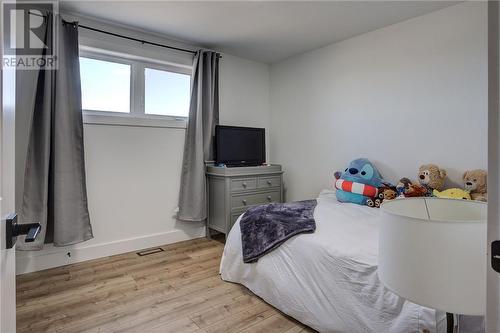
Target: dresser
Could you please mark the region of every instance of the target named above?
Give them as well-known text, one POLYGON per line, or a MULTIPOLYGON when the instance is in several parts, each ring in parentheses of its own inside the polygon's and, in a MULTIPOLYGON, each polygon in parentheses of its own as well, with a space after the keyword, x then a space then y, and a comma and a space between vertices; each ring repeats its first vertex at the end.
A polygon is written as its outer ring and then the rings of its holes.
POLYGON ((208 226, 207 235, 210 236, 210 230, 215 230, 227 235, 239 216, 250 207, 257 205, 275 202, 283 202, 283 187, 282 176, 283 172, 280 165, 269 165, 267 166, 245 167, 227 167, 207 166, 206 170, 208 203, 208 226))

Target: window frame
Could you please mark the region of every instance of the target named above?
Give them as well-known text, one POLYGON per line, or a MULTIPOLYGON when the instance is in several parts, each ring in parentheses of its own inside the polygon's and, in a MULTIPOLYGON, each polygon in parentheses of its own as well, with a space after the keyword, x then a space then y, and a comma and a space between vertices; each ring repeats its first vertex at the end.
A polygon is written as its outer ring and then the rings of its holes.
POLYGON ((145 69, 147 68, 161 71, 165 71, 180 74, 188 75, 190 78, 190 88, 192 85, 192 69, 188 70, 184 68, 174 66, 166 64, 161 65, 153 63, 139 62, 138 64, 143 66, 140 70, 140 83, 142 84, 140 88, 141 90, 141 108, 142 112, 146 117, 159 118, 170 118, 182 120, 187 121, 188 116, 184 117, 180 116, 149 114, 146 114, 145 109, 145 69))
POLYGON ((94 60, 103 61, 121 64, 128 65, 130 66, 130 76, 129 99, 129 112, 120 112, 99 110, 85 109, 84 110, 82 105, 82 111, 85 113, 99 114, 108 115, 112 115, 116 116, 121 115, 128 115, 132 114, 134 106, 134 101, 136 97, 133 93, 134 80, 133 65, 132 61, 127 61, 127 59, 120 58, 104 54, 83 52, 80 52, 79 57, 82 57, 94 60))
POLYGON ((138 57, 107 50, 90 48, 80 45, 80 49, 79 56, 92 59, 130 65, 131 70, 130 85, 130 112, 126 113, 109 111, 95 110, 86 110, 82 108, 84 123, 89 124, 153 127, 182 128, 186 128, 188 117, 147 114, 145 112, 145 69, 148 68, 182 74, 190 76, 191 85, 193 80, 192 68, 184 65, 178 65, 154 59, 138 57))

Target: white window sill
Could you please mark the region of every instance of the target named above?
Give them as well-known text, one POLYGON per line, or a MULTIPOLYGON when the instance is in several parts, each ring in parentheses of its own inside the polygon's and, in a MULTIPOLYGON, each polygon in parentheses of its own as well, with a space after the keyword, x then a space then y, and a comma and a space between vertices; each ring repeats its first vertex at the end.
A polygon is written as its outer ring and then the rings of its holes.
POLYGON ((116 113, 108 114, 101 112, 83 111, 83 123, 93 125, 123 126, 142 127, 171 128, 185 129, 187 126, 187 118, 180 118, 164 116, 144 115, 124 114, 116 113))

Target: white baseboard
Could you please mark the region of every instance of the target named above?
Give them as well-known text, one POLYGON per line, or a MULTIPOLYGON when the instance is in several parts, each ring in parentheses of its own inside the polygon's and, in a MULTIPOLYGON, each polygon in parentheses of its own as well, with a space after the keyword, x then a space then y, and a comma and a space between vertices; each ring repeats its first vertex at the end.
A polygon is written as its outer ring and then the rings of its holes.
POLYGON ((85 246, 85 243, 66 247, 57 247, 47 244, 43 250, 39 251, 17 251, 16 256, 16 274, 23 274, 61 266, 85 261, 109 256, 143 249, 203 237, 205 236, 205 227, 191 229, 188 233, 180 230, 175 230, 163 233, 154 234, 105 243, 85 246))

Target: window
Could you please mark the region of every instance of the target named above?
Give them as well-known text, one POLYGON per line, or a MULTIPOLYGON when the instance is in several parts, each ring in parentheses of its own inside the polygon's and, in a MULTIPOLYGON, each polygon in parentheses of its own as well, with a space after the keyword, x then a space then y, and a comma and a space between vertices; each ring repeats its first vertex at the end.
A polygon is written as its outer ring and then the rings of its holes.
POLYGON ((167 115, 183 117, 187 117, 189 112, 190 90, 190 76, 183 74, 149 68, 145 68, 144 74, 145 78, 145 114, 167 115))
POLYGON ((80 57, 81 88, 82 98, 82 106, 83 110, 130 113, 130 87, 131 65, 82 57, 80 57))
POLYGON ((136 59, 131 56, 105 51, 88 50, 82 47, 80 57, 80 67, 82 102, 85 123, 98 123, 148 126, 185 127, 189 111, 192 68, 184 65, 175 66, 171 64, 153 60, 136 59), (171 124, 182 121, 178 124, 171 124))

